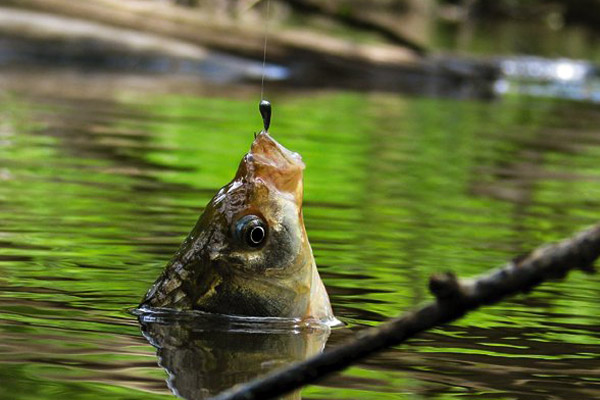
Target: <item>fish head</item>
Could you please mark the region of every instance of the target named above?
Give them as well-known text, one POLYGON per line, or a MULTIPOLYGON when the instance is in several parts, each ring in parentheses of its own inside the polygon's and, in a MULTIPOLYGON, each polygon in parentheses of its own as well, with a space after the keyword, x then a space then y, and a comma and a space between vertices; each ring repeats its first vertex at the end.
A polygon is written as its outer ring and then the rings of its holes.
POLYGON ((304 225, 302 212, 304 164, 300 155, 285 148, 264 131, 256 136, 249 152, 243 157, 234 179, 217 193, 208 204, 196 225, 162 275, 148 293, 143 305, 181 309, 193 309, 224 314, 305 318, 332 314, 328 298, 318 274, 304 225))

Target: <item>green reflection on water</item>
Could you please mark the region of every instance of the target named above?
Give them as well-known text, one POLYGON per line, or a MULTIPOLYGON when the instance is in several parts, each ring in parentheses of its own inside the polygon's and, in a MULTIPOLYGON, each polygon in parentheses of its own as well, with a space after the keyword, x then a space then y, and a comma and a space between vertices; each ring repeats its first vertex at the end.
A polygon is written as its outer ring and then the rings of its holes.
MULTIPOLYGON (((193 224, 214 191, 231 179, 259 124, 255 100, 183 96, 132 96, 103 100, 36 97, 15 94, 2 99, 0 137, 0 378, 4 383, 0 398, 150 398, 172 396, 164 383, 167 374, 156 365, 155 351, 141 336, 136 322, 124 310, 135 306, 193 224)), ((600 109, 589 105, 514 97, 490 103, 349 93, 280 94, 276 96, 272 132, 284 145, 302 154, 305 161, 305 219, 313 249, 338 316, 353 329, 389 318, 429 298, 425 285, 430 274, 447 269, 466 276, 479 274, 543 242, 556 240, 596 221, 600 199, 599 134, 600 109)), ((575 273, 565 282, 549 284, 535 292, 473 314, 449 327, 437 329, 402 348, 393 349, 303 392, 307 398, 535 398, 537 392, 600 394, 593 362, 598 356, 600 314, 598 278, 575 273), (551 377, 558 370, 567 372, 559 383, 551 377), (497 379, 495 370, 503 371, 505 379, 497 379), (529 386, 517 383, 529 379, 529 386)), ((336 345, 348 331, 333 334, 329 345, 336 345)))

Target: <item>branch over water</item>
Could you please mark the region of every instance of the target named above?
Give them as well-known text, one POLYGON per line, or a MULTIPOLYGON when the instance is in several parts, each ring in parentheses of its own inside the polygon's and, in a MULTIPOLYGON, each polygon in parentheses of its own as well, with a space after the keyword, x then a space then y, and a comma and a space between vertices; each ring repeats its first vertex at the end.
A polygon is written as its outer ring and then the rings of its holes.
POLYGON ((334 372, 340 371, 375 352, 400 344, 419 333, 460 318, 467 313, 484 305, 494 304, 511 295, 528 292, 545 281, 564 278, 571 270, 578 269, 588 273, 594 272, 593 262, 600 256, 600 224, 593 227, 557 244, 541 247, 524 257, 510 262, 503 267, 475 279, 459 279, 452 273, 437 274, 430 278, 429 287, 436 298, 436 302, 431 302, 377 327, 363 330, 352 340, 334 349, 266 376, 244 385, 236 387, 214 398, 214 400, 259 400, 270 399, 315 382, 334 372))

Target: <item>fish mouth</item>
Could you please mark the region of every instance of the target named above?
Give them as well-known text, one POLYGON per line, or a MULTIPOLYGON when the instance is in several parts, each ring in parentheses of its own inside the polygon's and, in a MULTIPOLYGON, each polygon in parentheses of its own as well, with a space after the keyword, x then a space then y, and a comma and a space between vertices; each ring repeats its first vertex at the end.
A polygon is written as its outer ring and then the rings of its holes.
POLYGON ((301 204, 303 190, 302 185, 303 171, 305 166, 300 155, 287 149, 270 136, 268 133, 263 131, 257 135, 251 146, 250 150, 242 160, 235 178, 251 182, 261 182, 283 194, 289 194, 293 196, 298 204, 301 204))

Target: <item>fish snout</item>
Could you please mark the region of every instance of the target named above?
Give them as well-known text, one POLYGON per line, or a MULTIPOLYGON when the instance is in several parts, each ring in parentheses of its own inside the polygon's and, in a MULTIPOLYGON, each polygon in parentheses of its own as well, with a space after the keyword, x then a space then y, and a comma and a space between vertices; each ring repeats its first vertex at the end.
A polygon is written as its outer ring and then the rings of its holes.
POLYGON ((275 189, 283 193, 288 193, 294 196, 299 205, 302 201, 302 185, 303 171, 305 167, 301 157, 298 153, 290 151, 280 144, 267 133, 264 131, 257 135, 251 147, 251 149, 242 162, 238 174, 242 174, 249 181, 255 181, 259 180, 270 187, 275 189))

